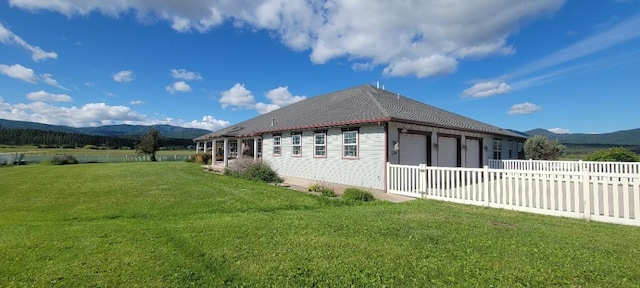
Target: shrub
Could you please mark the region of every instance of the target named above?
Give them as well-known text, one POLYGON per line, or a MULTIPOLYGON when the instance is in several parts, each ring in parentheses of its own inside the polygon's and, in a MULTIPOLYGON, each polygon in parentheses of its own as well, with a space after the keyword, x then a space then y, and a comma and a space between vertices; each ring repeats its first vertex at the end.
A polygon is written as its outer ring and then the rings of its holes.
POLYGON ((326 187, 322 187, 320 190, 321 195, 327 197, 335 197, 338 195, 331 189, 326 187))
POLYGON ((525 158, 529 159, 538 160, 556 160, 560 157, 564 155, 566 150, 566 146, 562 145, 556 140, 552 141, 545 137, 540 135, 535 135, 525 141, 524 146, 525 158))
POLYGON ((265 163, 257 162, 250 158, 240 158, 232 162, 229 167, 224 170, 224 175, 227 175, 239 178, 268 183, 279 183, 283 182, 283 179, 279 177, 275 171, 271 167, 265 163))
POLYGON ((620 147, 611 148, 600 150, 595 151, 585 156, 584 161, 601 161, 624 162, 640 162, 640 156, 634 152, 626 148, 620 147))
POLYGON ((98 150, 98 147, 94 145, 86 145, 82 148, 84 149, 97 150, 98 150))
POLYGON ((61 165, 74 164, 78 164, 78 160, 74 157, 70 155, 56 155, 49 160, 49 164, 50 163, 54 165, 61 165))
POLYGON ((192 156, 194 161, 199 164, 210 164, 211 162, 211 157, 212 157, 210 153, 204 153, 200 154, 197 154, 192 156))
POLYGON ((366 202, 375 200, 374 196, 370 193, 370 192, 355 188, 346 188, 342 196, 343 199, 349 201, 359 201, 366 202))

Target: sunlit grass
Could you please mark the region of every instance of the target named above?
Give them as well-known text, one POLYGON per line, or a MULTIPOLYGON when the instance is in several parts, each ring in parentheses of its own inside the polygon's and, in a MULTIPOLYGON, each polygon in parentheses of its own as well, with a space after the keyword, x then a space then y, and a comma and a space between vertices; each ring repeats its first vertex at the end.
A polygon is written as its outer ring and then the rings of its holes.
POLYGON ((423 200, 395 204, 379 201, 354 205, 266 184, 255 183, 202 171, 198 164, 182 162, 65 165, 31 165, 0 168, 0 287, 53 286, 183 287, 191 285, 209 287, 230 286, 341 287, 348 286, 363 287, 486 286, 512 287, 516 286, 633 287, 640 283, 640 228, 551 217, 423 200))

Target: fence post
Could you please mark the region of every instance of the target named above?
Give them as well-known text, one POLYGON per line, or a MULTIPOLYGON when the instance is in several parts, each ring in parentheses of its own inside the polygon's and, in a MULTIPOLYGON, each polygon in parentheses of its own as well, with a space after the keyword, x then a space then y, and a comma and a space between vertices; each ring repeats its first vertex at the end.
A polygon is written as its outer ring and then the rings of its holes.
POLYGON ((420 164, 419 167, 419 193, 424 196, 425 192, 426 194, 427 172, 426 174, 427 165, 425 164, 420 164))
POLYGON ((483 190, 485 206, 488 207, 490 202, 489 196, 490 194, 490 190, 489 192, 490 185, 489 180, 490 182, 489 173, 489 166, 484 166, 483 173, 483 190))
POLYGON ((391 175, 390 166, 390 162, 386 162, 386 183, 385 187, 386 193, 389 193, 390 187, 389 188, 390 184, 391 175))
MULTIPOLYGON (((581 165, 582 175, 582 186, 584 206, 584 217, 587 221, 591 219, 591 203, 590 178, 590 174, 589 169, 585 169, 586 168, 581 165)), ((606 194, 605 197, 609 197, 606 194)), ((595 194, 594 192, 594 197, 596 197, 595 194)), ((605 191, 608 189, 607 187, 605 191)))

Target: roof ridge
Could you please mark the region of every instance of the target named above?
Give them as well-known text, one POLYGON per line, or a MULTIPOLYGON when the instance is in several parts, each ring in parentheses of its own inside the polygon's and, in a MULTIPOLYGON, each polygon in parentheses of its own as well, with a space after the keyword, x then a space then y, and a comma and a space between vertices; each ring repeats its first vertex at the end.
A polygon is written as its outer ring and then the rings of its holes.
POLYGON ((375 88, 371 85, 366 85, 373 91, 367 91, 366 94, 376 106, 381 113, 383 115, 386 117, 390 117, 391 115, 388 111, 388 110, 384 108, 378 99, 374 96, 372 92, 376 93, 377 94, 380 92, 379 89, 375 88))

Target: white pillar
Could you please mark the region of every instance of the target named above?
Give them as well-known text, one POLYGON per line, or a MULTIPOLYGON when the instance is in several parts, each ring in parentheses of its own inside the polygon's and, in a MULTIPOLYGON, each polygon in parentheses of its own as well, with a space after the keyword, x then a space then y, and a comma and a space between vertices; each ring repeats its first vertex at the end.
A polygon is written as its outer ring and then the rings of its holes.
POLYGON ((199 153, 199 149, 200 143, 199 141, 197 142, 196 143, 196 148, 195 146, 196 151, 195 151, 197 155, 199 153))
POLYGON ((204 141, 203 143, 204 147, 203 149, 203 153, 206 154, 207 150, 207 141, 204 141))
POLYGON ((224 138, 224 143, 223 150, 224 148, 223 157, 223 167, 228 167, 229 148, 229 140, 228 138, 224 138))
POLYGON ((216 141, 214 138, 212 141, 212 156, 211 165, 214 166, 216 162, 216 154, 217 149, 216 145, 216 141))
POLYGON ((464 135, 462 135, 460 140, 461 142, 461 167, 466 167, 466 156, 468 147, 466 145, 466 136, 464 135))
POLYGON ((253 141, 253 151, 254 161, 257 161, 258 159, 258 138, 254 138, 253 141))

